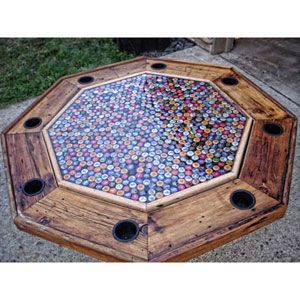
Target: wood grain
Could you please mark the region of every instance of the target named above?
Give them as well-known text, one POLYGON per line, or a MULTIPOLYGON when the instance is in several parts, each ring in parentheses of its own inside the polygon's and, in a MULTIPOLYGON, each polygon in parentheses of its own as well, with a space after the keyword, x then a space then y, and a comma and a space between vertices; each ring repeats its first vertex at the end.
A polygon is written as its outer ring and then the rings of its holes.
POLYGON ((103 260, 109 262, 117 262, 134 261, 135 257, 122 255, 112 249, 108 249, 104 246, 95 244, 81 238, 75 237, 70 234, 58 231, 47 226, 34 222, 28 218, 25 218, 21 216, 17 216, 14 220, 14 222, 18 229, 60 245, 76 251, 80 252, 93 257, 97 259, 103 260), (126 259, 123 258, 126 257, 126 259))
POLYGON ((251 116, 255 119, 281 119, 289 117, 288 112, 284 109, 268 95, 265 93, 253 83, 242 75, 232 68, 232 69, 223 74, 223 76, 213 80, 213 82, 247 112, 251 116), (221 82, 223 77, 235 77, 238 81, 238 85, 226 85, 221 82))
POLYGON ((114 239, 112 233, 113 226, 119 221, 125 219, 130 219, 134 220, 141 226, 147 223, 147 214, 138 211, 124 208, 114 204, 103 203, 91 198, 83 196, 74 192, 69 191, 62 188, 58 188, 49 194, 34 205, 27 209, 24 215, 39 223, 46 224, 46 226, 64 233, 77 237, 95 244, 104 246, 108 255, 112 254, 110 249, 120 252, 118 257, 128 258, 129 256, 134 260, 147 260, 148 255, 147 250, 147 236, 141 232, 138 236, 136 240, 128 243, 123 243, 114 239))
POLYGON ((29 112, 40 102, 41 102, 46 95, 47 95, 60 84, 63 80, 64 79, 60 78, 51 86, 40 95, 37 99, 37 100, 30 104, 15 120, 10 123, 3 129, 2 134, 6 134, 14 127, 17 122, 21 119, 29 112))
POLYGON ((297 132, 297 128, 298 122, 297 118, 294 118, 292 130, 291 128, 291 138, 289 144, 290 148, 289 149, 289 156, 287 164, 287 170, 285 179, 284 192, 283 190, 282 202, 283 204, 288 205, 289 201, 290 187, 291 187, 292 179, 293 169, 295 154, 296 144, 297 132))
POLYGON ((149 214, 148 223, 148 247, 150 260, 166 260, 180 253, 190 250, 188 245, 192 245, 191 248, 200 246, 203 242, 202 236, 210 235, 210 240, 214 240, 220 234, 220 230, 229 234, 231 229, 236 228, 246 220, 255 218, 256 214, 260 212, 278 205, 277 201, 257 190, 246 183, 238 179, 233 182, 225 184, 212 190, 200 194, 200 195, 192 197, 187 200, 176 203, 149 214), (246 210, 240 210, 233 207, 230 202, 230 194, 236 189, 245 189, 253 193, 256 198, 256 204, 254 209, 246 210))
POLYGON ((221 228, 220 228, 213 232, 205 235, 198 239, 194 239, 182 247, 173 251, 171 256, 166 253, 158 257, 155 257, 152 261, 182 262, 186 261, 195 257, 203 254, 214 249, 252 232, 277 220, 284 216, 286 210, 286 206, 279 204, 278 205, 262 211, 251 217, 245 219, 240 222, 221 228))
POLYGON ((17 215, 17 209, 13 191, 12 188, 12 181, 11 177, 9 164, 8 159, 8 155, 6 142, 5 135, 3 134, 1 134, 1 141, 3 160, 5 173, 7 184, 8 195, 9 199, 9 203, 12 216, 13 220, 17 215))
POLYGON ((253 127, 239 178, 277 200, 281 201, 283 190, 284 188, 287 169, 290 144, 291 131, 293 124, 293 118, 281 120, 263 120, 255 121, 253 127), (268 122, 273 122, 280 125, 284 128, 284 132, 280 135, 276 136, 269 135, 263 131, 263 126, 268 122))
POLYGON ((46 125, 60 110, 79 90, 79 88, 67 81, 64 80, 61 82, 45 96, 37 100, 32 108, 25 114, 15 122, 14 126, 11 127, 7 134, 13 134, 31 132, 40 132, 42 127, 46 125), (36 128, 28 129, 24 128, 23 124, 27 119, 33 117, 38 117, 42 118, 42 125, 36 128))
POLYGON ((115 79, 133 74, 142 72, 146 70, 146 59, 141 57, 109 65, 83 72, 71 75, 67 77, 68 81, 77 86, 83 88, 113 80, 115 79), (94 77, 94 81, 89 84, 79 84, 78 79, 83 76, 90 76, 94 77))
POLYGON ((32 133, 28 134, 23 134, 7 135, 6 137, 8 161, 10 170, 12 185, 12 190, 13 190, 18 210, 23 211, 27 209, 54 189, 55 189, 57 185, 48 156, 44 141, 41 133, 32 133), (27 196, 23 194, 21 188, 24 183, 33 178, 39 178, 45 180, 45 186, 44 190, 41 194, 34 196, 27 196))
POLYGON ((168 59, 147 59, 147 71, 157 73, 166 73, 171 75, 192 77, 200 79, 215 80, 224 74, 228 71, 228 67, 222 66, 203 64, 205 63, 196 63, 188 61, 179 61, 168 59), (165 63, 167 66, 167 68, 160 70, 153 70, 150 66, 154 63, 165 63))

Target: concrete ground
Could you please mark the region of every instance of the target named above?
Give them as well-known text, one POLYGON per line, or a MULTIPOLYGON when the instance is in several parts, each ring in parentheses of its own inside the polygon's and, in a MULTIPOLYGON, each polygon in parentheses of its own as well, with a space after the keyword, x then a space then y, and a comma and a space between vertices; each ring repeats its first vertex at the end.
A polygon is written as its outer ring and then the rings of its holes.
MULTIPOLYGON (((300 119, 300 87, 299 83, 300 73, 300 39, 240 39, 232 52, 224 54, 212 56, 197 46, 170 54, 168 57, 186 60, 190 60, 229 65, 238 69, 250 79, 296 115, 300 119)), ((300 187, 299 174, 300 170, 299 131, 298 127, 298 134, 293 176, 290 197, 290 205, 284 218, 215 250, 190 261, 194 262, 300 262, 300 187)), ((17 230, 12 221, 10 215, 4 168, 2 161, 2 152, 0 148, 1 163, 0 168, 0 193, 1 197, 0 206, 0 262, 95 262, 96 260, 87 256, 72 251, 17 230)), ((33 100, 29 100, 0 110, 0 131, 20 114, 33 100)))

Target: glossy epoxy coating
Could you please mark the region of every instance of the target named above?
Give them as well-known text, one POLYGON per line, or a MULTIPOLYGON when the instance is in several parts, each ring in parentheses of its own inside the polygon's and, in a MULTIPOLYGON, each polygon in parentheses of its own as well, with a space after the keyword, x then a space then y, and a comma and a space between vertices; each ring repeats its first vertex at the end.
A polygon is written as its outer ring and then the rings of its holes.
POLYGON ((153 74, 142 74, 84 90, 53 124, 48 131, 61 173, 63 179, 73 183, 141 202, 151 202, 230 172, 232 168, 247 118, 221 95, 219 91, 207 82, 153 74))

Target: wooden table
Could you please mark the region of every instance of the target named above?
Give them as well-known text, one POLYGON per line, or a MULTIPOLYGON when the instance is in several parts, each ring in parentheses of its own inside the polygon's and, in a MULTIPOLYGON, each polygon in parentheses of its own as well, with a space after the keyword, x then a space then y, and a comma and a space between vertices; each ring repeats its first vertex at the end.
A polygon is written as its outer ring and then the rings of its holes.
POLYGON ((17 227, 35 235, 106 261, 184 261, 199 255, 268 224, 284 215, 288 204, 295 144, 297 120, 293 115, 237 71, 229 67, 163 59, 151 59, 142 57, 61 78, 1 134, 5 154, 12 215, 17 227))

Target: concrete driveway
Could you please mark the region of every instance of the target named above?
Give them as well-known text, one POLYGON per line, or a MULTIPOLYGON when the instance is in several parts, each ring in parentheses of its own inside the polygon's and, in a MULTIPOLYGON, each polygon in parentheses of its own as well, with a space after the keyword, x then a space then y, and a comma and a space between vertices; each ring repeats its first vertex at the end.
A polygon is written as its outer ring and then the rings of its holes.
MULTIPOLYGON (((300 87, 299 83, 300 73, 300 39, 240 39, 231 53, 212 56, 197 46, 167 55, 176 59, 199 61, 233 66, 243 73, 251 80, 296 115, 299 120, 300 112, 300 87)), ((297 144, 290 198, 290 205, 284 218, 215 250, 190 261, 198 262, 300 262, 300 189, 299 174, 300 162, 299 127, 298 129, 297 144)), ((0 204, 0 261, 4 262, 93 262, 97 260, 72 251, 17 230, 12 221, 9 208, 4 166, 2 160, 2 152, 0 148, 0 193, 1 197, 0 204)), ((18 116, 33 100, 29 100, 0 110, 0 131, 18 116)))

